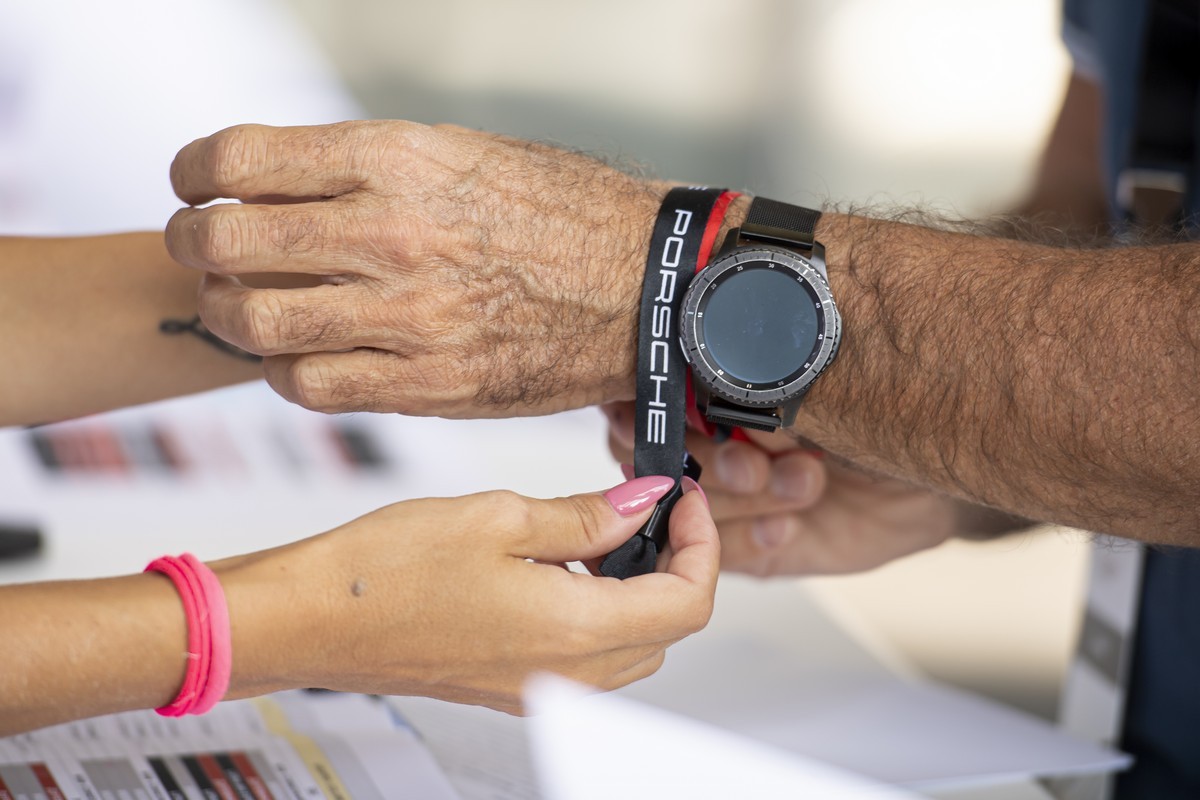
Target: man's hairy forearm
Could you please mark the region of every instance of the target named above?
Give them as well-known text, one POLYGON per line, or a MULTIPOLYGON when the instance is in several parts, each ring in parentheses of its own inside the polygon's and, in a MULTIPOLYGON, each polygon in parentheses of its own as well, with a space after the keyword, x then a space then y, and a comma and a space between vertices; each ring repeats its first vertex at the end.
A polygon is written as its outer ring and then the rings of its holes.
POLYGON ((1200 367, 1200 245, 1073 249, 943 231, 850 215, 825 214, 818 235, 828 250, 830 279, 846 324, 840 356, 803 406, 795 431, 859 463, 1021 516, 1161 542, 1200 544, 1200 507, 1193 501, 1200 486, 1200 462, 1193 444, 1200 439, 1200 406, 1193 383, 1200 367))
MULTIPOLYGON (((464 129, 376 121, 307 128, 239 126, 192 143, 177 155, 171 174, 179 198, 198 205, 219 197, 244 201, 181 210, 167 226, 171 253, 207 274, 199 310, 210 330, 262 356, 268 380, 281 394, 307 407, 328 411, 359 409, 460 417, 542 413, 633 397, 635 353, 633 326, 653 221, 664 185, 643 183, 577 156, 464 129), (247 288, 238 278, 283 265, 323 282, 315 291, 281 292, 247 288), (316 197, 330 202, 275 205, 270 200, 316 197)), ((841 354, 801 409, 796 432, 866 466, 1019 516, 1171 541, 1186 541, 1197 515, 1190 507, 1200 470, 1189 450, 1198 421, 1191 399, 1200 325, 1191 318, 1197 287, 1194 246, 1115 250, 1072 250, 826 213, 816 234, 827 247, 830 282, 846 324, 841 354)), ((748 197, 731 207, 729 225, 745 215, 748 197)))

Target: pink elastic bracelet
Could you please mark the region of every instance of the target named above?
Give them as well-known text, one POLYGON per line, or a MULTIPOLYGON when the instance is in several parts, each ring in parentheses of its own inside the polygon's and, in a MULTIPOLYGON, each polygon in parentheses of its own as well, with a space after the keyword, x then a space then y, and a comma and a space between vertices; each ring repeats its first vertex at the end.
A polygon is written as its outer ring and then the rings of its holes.
POLYGON ((188 631, 187 668, 182 686, 176 698, 168 705, 155 709, 159 715, 171 717, 205 713, 218 703, 228 690, 232 664, 231 632, 227 604, 223 590, 215 573, 191 554, 186 553, 178 557, 167 556, 154 560, 145 570, 161 572, 172 580, 182 600, 188 631))

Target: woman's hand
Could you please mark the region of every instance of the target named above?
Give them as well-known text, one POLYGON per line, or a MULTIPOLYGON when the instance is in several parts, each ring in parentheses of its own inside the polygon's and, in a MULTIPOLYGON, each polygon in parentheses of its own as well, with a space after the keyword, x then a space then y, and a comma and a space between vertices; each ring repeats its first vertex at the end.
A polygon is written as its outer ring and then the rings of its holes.
MULTIPOLYGON (((228 700, 302 686, 372 693, 422 695, 518 712, 522 684, 531 671, 548 670, 606 689, 620 686, 655 672, 668 645, 705 626, 711 612, 720 556, 716 530, 700 492, 691 492, 677 503, 670 522, 671 555, 659 562, 664 571, 623 581, 566 571, 562 563, 602 556, 633 535, 657 500, 674 484, 669 478, 646 477, 620 485, 606 493, 537 501, 502 491, 451 499, 418 500, 391 505, 327 533, 275 549, 212 563, 229 601, 233 668, 228 700)), ((0 638, 12 652, 0 674, 0 736, 100 714, 166 705, 178 693, 187 665, 188 631, 178 592, 161 574, 144 574, 105 579, 0 586, 0 638)))
POLYGON ((427 696, 519 712, 522 683, 532 671, 547 670, 605 689, 615 688, 651 674, 662 664, 665 647, 705 626, 711 612, 719 561, 717 531, 699 492, 690 492, 677 504, 671 519, 671 556, 664 571, 623 581, 567 571, 562 563, 594 558, 613 550, 635 532, 672 481, 651 476, 621 485, 605 493, 538 501, 501 491, 453 499, 416 500, 386 507, 326 534, 217 569, 227 590, 234 628, 234 686, 241 695, 298 685, 360 692, 427 696))

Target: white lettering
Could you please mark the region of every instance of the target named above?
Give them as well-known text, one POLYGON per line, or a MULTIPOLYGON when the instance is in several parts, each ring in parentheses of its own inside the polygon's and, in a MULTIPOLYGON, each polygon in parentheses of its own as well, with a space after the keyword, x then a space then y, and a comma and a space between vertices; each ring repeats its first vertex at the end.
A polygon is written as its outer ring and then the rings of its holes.
POLYGON ((671 309, 670 306, 665 305, 656 308, 655 313, 652 319, 652 334, 654 338, 659 339, 669 338, 670 330, 671 309))
POLYGON ((655 399, 649 402, 649 407, 660 408, 666 408, 666 404, 661 397, 663 385, 667 380, 667 376, 664 375, 660 376, 651 376, 651 380, 655 382, 655 399))
POLYGON ((661 410, 650 410, 648 420, 647 441, 656 444, 665 444, 666 421, 666 412, 661 410))
POLYGON ((683 239, 676 236, 672 236, 667 238, 664 248, 661 264, 666 267, 673 268, 678 267, 682 253, 683 239), (672 248, 674 248, 674 252, 672 254, 672 248))
POLYGON ((692 212, 680 209, 676 209, 676 219, 673 231, 676 235, 681 236, 687 232, 693 215, 692 212))
POLYGON ((660 270, 661 282, 659 295, 655 298, 655 302, 660 302, 671 303, 675 292, 677 271, 663 269, 660 270))
POLYGON ((665 444, 668 411, 662 395, 669 378, 669 367, 670 343, 676 338, 671 334, 672 311, 677 285, 677 270, 681 262, 684 245, 684 236, 688 233, 694 216, 693 212, 683 209, 676 209, 671 235, 664 242, 660 260, 660 287, 651 316, 652 334, 649 369, 655 389, 654 399, 649 402, 647 433, 647 441, 656 444, 665 444), (661 354, 661 367, 658 361, 661 354))
POLYGON ((650 370, 652 373, 656 371, 656 353, 661 348, 663 357, 662 373, 666 374, 668 370, 669 347, 667 341, 656 341, 651 343, 650 364, 650 370))

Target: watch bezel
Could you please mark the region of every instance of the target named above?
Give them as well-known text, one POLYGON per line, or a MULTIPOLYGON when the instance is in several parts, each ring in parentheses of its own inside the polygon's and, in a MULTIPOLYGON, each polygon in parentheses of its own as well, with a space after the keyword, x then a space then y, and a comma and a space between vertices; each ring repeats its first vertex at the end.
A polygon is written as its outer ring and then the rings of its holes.
POLYGON ((714 394, 737 405, 761 408, 777 408, 802 396, 831 361, 836 352, 840 333, 840 318, 826 278, 811 260, 794 251, 766 246, 747 246, 737 248, 715 260, 694 278, 684 298, 680 323, 681 346, 698 379, 714 394), (818 318, 817 343, 809 361, 796 372, 766 388, 732 378, 712 360, 700 329, 701 309, 709 292, 732 272, 740 271, 753 262, 767 262, 769 269, 783 269, 794 275, 806 288, 815 306, 818 318))

